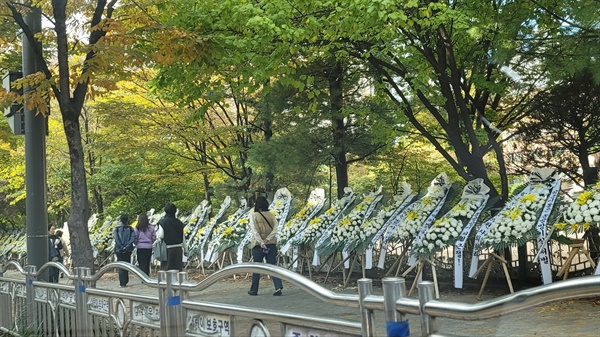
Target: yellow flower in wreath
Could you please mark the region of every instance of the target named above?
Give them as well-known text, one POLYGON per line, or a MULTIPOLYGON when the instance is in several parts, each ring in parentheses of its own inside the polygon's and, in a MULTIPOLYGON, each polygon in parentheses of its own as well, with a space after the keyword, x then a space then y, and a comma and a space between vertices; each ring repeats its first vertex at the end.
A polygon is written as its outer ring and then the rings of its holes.
POLYGON ((418 218, 418 212, 413 210, 412 210, 407 213, 406 218, 410 220, 414 220, 418 218))
POLYGON ((227 237, 233 235, 233 229, 230 227, 228 227, 228 229, 227 227, 223 233, 223 237, 227 237))
POLYGON ((556 223, 555 225, 554 223, 554 227, 559 230, 563 230, 567 225, 567 223, 556 223))
POLYGON ((589 191, 585 191, 579 195, 576 202, 580 205, 584 205, 587 201, 593 197, 593 192, 589 191))

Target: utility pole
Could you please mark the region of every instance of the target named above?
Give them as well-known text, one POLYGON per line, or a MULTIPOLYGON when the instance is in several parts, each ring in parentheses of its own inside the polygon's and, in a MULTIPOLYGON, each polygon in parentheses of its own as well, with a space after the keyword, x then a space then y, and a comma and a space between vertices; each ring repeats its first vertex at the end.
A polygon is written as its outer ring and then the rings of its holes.
MULTIPOLYGON (((27 255, 27 264, 35 266, 39 269, 44 263, 48 262, 48 247, 49 243, 48 235, 47 200, 46 162, 46 138, 47 130, 46 117, 41 114, 36 114, 36 109, 30 109, 24 103, 25 131, 25 168, 26 202, 27 255)), ((24 77, 42 70, 34 49, 42 50, 41 43, 37 39, 30 41, 23 33, 22 44, 22 69, 24 77)), ((31 11, 25 16, 25 22, 34 36, 41 31, 41 10, 36 7, 31 7, 31 11)), ((24 87, 24 93, 31 91, 31 87, 24 87)))

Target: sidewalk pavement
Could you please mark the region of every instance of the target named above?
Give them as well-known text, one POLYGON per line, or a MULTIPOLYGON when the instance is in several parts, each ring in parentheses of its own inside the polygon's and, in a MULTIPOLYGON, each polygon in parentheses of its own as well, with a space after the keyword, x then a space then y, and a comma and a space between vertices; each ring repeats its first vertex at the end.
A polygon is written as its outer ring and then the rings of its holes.
MULTIPOLYGON (((537 337, 541 336, 564 337, 600 337, 600 295, 594 298, 568 300, 544 304, 527 310, 505 315, 500 317, 479 321, 464 321, 441 318, 437 318, 438 333, 445 335, 468 336, 537 337)), ((279 310, 283 312, 299 313, 320 317, 334 317, 356 321, 360 321, 360 313, 357 308, 338 306, 324 302, 290 284, 284 284, 283 297, 272 296, 274 289, 272 281, 263 276, 260 282, 258 296, 251 296, 247 294, 251 282, 249 275, 243 275, 217 283, 202 291, 189 293, 191 298, 209 302, 232 304, 243 306, 279 310)), ((508 294, 508 290, 494 289, 492 285, 488 285, 480 300, 476 299, 480 289, 455 289, 450 285, 440 285, 440 300, 467 303, 475 303, 508 294)), ((120 291, 125 290, 118 287, 118 280, 115 273, 114 277, 104 277, 97 287, 120 291)), ((384 312, 378 310, 375 314, 376 330, 377 336, 386 336, 384 312)), ((345 288, 340 284, 329 282, 325 287, 336 292, 358 294, 356 284, 345 288)), ((421 336, 420 320, 419 316, 407 315, 409 321, 411 336, 421 336)), ((143 293, 145 286, 133 275, 126 291, 143 293)), ((374 295, 382 295, 382 288, 374 284, 374 295)), ((201 276, 190 274, 188 278, 192 281, 200 281, 201 276)), ((418 298, 418 294, 412 294, 411 297, 418 298)), ((411 287, 407 279, 407 288, 411 287)))
MULTIPOLYGON (((566 300, 543 304, 529 309, 486 320, 476 321, 464 321, 441 318, 436 319, 439 334, 447 336, 508 337, 537 337, 541 336, 564 337, 600 337, 600 295, 593 298, 566 300)), ((271 296, 274 290, 272 281, 263 276, 257 297, 246 294, 251 284, 249 275, 242 275, 216 283, 202 291, 190 292, 190 298, 207 302, 232 304, 260 309, 276 309, 282 312, 299 313, 319 317, 335 317, 360 322, 360 313, 358 308, 339 306, 324 302, 293 285, 284 283, 283 296, 271 296)), ((480 289, 455 289, 450 285, 440 285, 440 300, 467 303, 475 303, 508 294, 504 287, 488 285, 480 300, 476 299, 480 289)), ((138 277, 131 275, 129 285, 125 288, 120 288, 117 273, 107 273, 97 283, 97 288, 126 293, 153 295, 156 290, 143 285, 138 277)), ((344 287, 333 280, 323 285, 334 292, 358 294, 357 285, 344 287)), ((384 314, 380 311, 375 311, 376 336, 386 336, 384 314)), ((420 317, 413 315, 406 315, 409 321, 411 336, 421 336, 420 317)), ((382 296, 382 289, 374 281, 373 294, 382 296)), ((189 281, 200 281, 203 276, 189 273, 189 281)), ((66 278, 62 278, 58 281, 65 285, 69 282, 66 278)), ((418 298, 418 294, 412 294, 411 298, 418 298)), ((408 279, 406 287, 411 287, 408 279)))

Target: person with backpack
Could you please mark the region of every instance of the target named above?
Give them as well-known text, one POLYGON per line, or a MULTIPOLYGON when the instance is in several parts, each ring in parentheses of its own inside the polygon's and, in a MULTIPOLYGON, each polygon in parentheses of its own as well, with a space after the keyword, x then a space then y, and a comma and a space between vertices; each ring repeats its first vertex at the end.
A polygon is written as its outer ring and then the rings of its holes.
MULTIPOLYGON (((129 216, 126 214, 120 214, 119 223, 113 232, 114 246, 114 252, 117 258, 117 261, 121 261, 131 263, 131 256, 135 246, 136 235, 134 229, 129 224, 129 216)), ((129 275, 127 270, 120 268, 119 271, 119 281, 120 287, 126 287, 129 281, 129 275)))
MULTIPOLYGON (((269 204, 267 200, 264 196, 259 196, 256 201, 254 207, 254 211, 250 217, 251 243, 254 263, 262 262, 266 257, 266 263, 276 265, 277 261, 277 221, 274 215, 269 210, 269 204)), ((256 296, 258 292, 260 277, 260 273, 252 273, 252 279, 251 286, 248 294, 252 296, 256 296)), ((275 288, 274 296, 282 296, 283 287, 281 278, 271 277, 275 288)))

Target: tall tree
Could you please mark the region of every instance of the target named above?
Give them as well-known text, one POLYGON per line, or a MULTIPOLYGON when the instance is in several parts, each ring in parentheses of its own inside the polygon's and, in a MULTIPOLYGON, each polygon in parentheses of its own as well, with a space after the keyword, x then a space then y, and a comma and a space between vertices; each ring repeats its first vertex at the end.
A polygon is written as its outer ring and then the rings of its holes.
POLYGON ((42 113, 46 112, 45 106, 49 91, 57 98, 69 151, 71 180, 71 202, 68 223, 70 232, 74 267, 93 267, 93 256, 87 228, 87 221, 89 217, 89 204, 87 190, 87 181, 84 160, 84 154, 81 137, 80 116, 93 75, 101 64, 98 57, 98 45, 102 38, 106 36, 116 1, 98 1, 91 12, 86 11, 89 7, 84 3, 69 3, 65 0, 56 0, 51 2, 30 3, 4 2, 2 7, 5 15, 9 11, 11 17, 23 32, 23 37, 29 40, 32 45, 39 46, 35 43, 40 37, 34 35, 32 29, 24 22, 24 14, 31 10, 31 5, 40 6, 45 16, 52 18, 53 32, 47 30, 42 33, 44 42, 51 43, 56 48, 53 53, 44 54, 43 50, 35 47, 35 57, 42 70, 41 74, 34 74, 29 78, 23 79, 31 86, 36 88, 36 92, 28 98, 27 104, 35 105, 42 113), (78 11, 90 13, 87 43, 69 41, 70 30, 73 23, 69 18, 71 14, 78 11), (77 71, 70 66, 74 56, 82 52, 84 56, 77 71), (56 68, 52 62, 56 61, 56 68))

